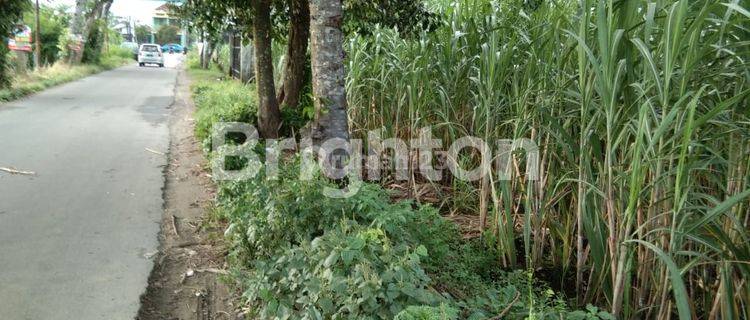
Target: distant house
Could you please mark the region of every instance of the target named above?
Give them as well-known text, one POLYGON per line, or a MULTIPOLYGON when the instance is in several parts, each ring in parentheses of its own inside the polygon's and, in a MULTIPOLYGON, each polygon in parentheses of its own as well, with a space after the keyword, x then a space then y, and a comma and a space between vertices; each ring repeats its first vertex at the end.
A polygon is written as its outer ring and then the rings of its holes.
POLYGON ((180 26, 180 22, 179 18, 171 16, 170 12, 169 5, 165 3, 154 10, 153 17, 153 26, 154 30, 158 30, 161 26, 166 25, 180 26))
MULTIPOLYGON (((180 27, 182 31, 180 38, 181 45, 186 46, 187 42, 186 30, 181 24, 181 22, 179 18, 172 15, 169 7, 169 3, 178 4, 183 1, 176 1, 172 0, 167 3, 163 4, 155 9, 152 17, 153 21, 152 22, 154 32, 160 29, 159 28, 166 25, 170 25, 180 27)), ((152 43, 154 40, 152 34, 152 43)))

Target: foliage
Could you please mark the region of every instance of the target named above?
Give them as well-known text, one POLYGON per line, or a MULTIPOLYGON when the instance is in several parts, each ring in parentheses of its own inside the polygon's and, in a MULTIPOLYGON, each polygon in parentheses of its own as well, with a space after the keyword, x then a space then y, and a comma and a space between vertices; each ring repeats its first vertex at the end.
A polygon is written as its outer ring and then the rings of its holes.
MULTIPOLYGON (((385 127, 384 136, 408 139, 421 127, 432 126, 434 135, 446 145, 467 134, 489 140, 527 137, 540 147, 540 180, 530 181, 523 171, 524 158, 517 157, 520 169, 512 169, 511 180, 500 180, 495 170, 487 199, 489 204, 486 238, 497 251, 496 263, 501 267, 555 270, 553 282, 563 283, 577 293, 579 306, 590 303, 607 306, 621 318, 664 318, 674 314, 684 318, 695 312, 697 317, 748 318, 750 268, 744 263, 750 256, 748 221, 750 186, 750 123, 747 110, 749 92, 747 12, 738 2, 704 1, 511 1, 447 0, 431 4, 443 13, 441 27, 416 39, 404 39, 391 29, 373 30, 373 36, 354 36, 348 45, 349 72, 347 80, 349 115, 356 132, 385 127)), ((468 196, 479 198, 478 185, 469 185, 468 196)))
POLYGON ((108 28, 106 24, 106 21, 97 19, 92 24, 88 34, 88 39, 84 44, 82 62, 85 63, 98 64, 101 60, 102 50, 104 43, 104 34, 108 28))
POLYGON ((161 44, 176 43, 180 43, 180 35, 181 31, 178 26, 170 25, 163 25, 158 28, 156 34, 156 43, 161 44))
POLYGON ((591 305, 587 305, 586 310, 579 310, 572 312, 567 315, 567 319, 574 320, 596 320, 600 319, 607 320, 614 320, 615 318, 610 314, 596 307, 591 305))
POLYGON ((96 73, 122 66, 124 64, 132 61, 132 57, 128 54, 124 56, 115 53, 103 56, 99 64, 69 65, 61 62, 35 70, 27 75, 13 79, 12 85, 6 88, 0 90, 0 102, 14 100, 45 89, 61 84, 79 79, 96 73))
POLYGON ((397 314, 394 320, 458 320, 458 311, 444 304, 439 305, 438 307, 424 306, 411 306, 397 314))
POLYGON ((68 61, 70 57, 71 51, 67 49, 75 44, 71 37, 70 28, 64 28, 61 32, 58 37, 57 44, 58 60, 64 61, 68 61))
POLYGON ((150 26, 146 25, 136 25, 134 29, 135 29, 135 34, 136 38, 139 43, 147 43, 151 42, 151 37, 152 31, 150 26))
POLYGON ((244 1, 236 0, 225 1, 205 0, 188 0, 180 5, 171 5, 170 10, 177 16, 181 17, 182 21, 186 23, 191 31, 197 32, 214 42, 218 40, 222 32, 226 31, 228 27, 232 25, 230 22, 234 22, 240 26, 248 26, 250 23, 237 23, 238 17, 249 17, 250 5, 244 1))
POLYGON ((395 28, 403 35, 417 34, 421 31, 428 31, 434 29, 438 23, 438 16, 428 10, 423 1, 399 0, 347 0, 343 2, 345 15, 345 19, 343 29, 346 34, 370 34, 374 27, 377 25, 387 28, 395 28))
POLYGON ((125 48, 111 44, 101 60, 100 64, 105 64, 103 65, 109 64, 109 60, 133 60, 133 54, 131 50, 127 48, 125 48))
MULTIPOLYGON (((373 184, 365 184, 356 196, 345 199, 331 199, 322 194, 323 187, 336 187, 333 183, 319 176, 309 181, 299 180, 299 159, 283 162, 278 180, 267 180, 263 174, 247 181, 221 183, 218 195, 219 215, 228 220, 229 226, 225 233, 230 243, 229 261, 234 277, 241 282, 248 305, 261 318, 290 316, 291 320, 308 316, 315 318, 318 312, 324 318, 392 317, 412 305, 415 312, 442 304, 461 314, 459 318, 493 316, 509 306, 508 319, 519 319, 530 315, 565 315, 567 311, 565 301, 547 287, 521 272, 501 272, 496 268, 497 251, 477 241, 465 242, 454 225, 441 217, 436 209, 407 202, 391 202, 388 192, 373 184), (409 293, 387 289, 392 270, 400 270, 402 279, 393 285, 402 286, 409 293), (378 279, 378 285, 367 285, 378 279)), ((240 85, 235 81, 226 79, 217 71, 190 69, 194 84, 193 94, 198 106, 196 125, 204 142, 212 125, 217 121, 238 121, 242 116, 212 116, 226 113, 226 106, 247 102, 247 98, 214 87, 240 85)), ((187 60, 196 60, 192 51, 187 60)))
POLYGON ((251 274, 244 282, 247 287, 245 298, 262 304, 257 313, 262 318, 279 318, 356 319, 389 319, 408 305, 432 303, 439 296, 427 289, 429 279, 420 266, 420 259, 427 254, 424 247, 413 249, 403 244, 393 243, 382 229, 364 227, 354 223, 344 222, 342 228, 335 228, 312 240, 279 252, 270 259, 257 259, 251 274))
POLYGON ((464 247, 455 228, 431 207, 415 207, 409 202, 390 202, 388 195, 379 185, 365 184, 354 197, 343 199, 328 198, 323 195, 323 188, 336 185, 319 176, 311 180, 299 180, 299 160, 290 160, 282 164, 278 180, 267 180, 263 173, 249 181, 223 183, 219 191, 219 207, 230 223, 225 233, 231 245, 229 260, 245 289, 244 296, 262 318, 321 318, 390 318, 410 305, 435 306, 441 302, 460 313, 462 318, 481 319, 498 314, 505 308, 509 319, 518 319, 533 315, 543 318, 567 315, 566 302, 546 286, 523 272, 501 272, 495 269, 484 246, 464 247))
POLYGON ((30 7, 28 0, 4 0, 0 5, 2 13, 0 16, 0 37, 3 41, 0 45, 0 89, 7 87, 11 84, 11 77, 8 73, 10 67, 8 64, 8 56, 9 50, 5 40, 11 33, 15 25, 22 17, 23 12, 30 7))
POLYGON ((222 73, 215 70, 206 71, 194 69, 189 69, 193 76, 200 76, 200 80, 193 83, 192 87, 196 108, 195 116, 196 120, 196 137, 205 143, 209 142, 212 125, 217 122, 238 122, 255 123, 257 105, 254 87, 250 85, 244 85, 237 81, 221 81, 222 73))
MULTIPOLYGON (((40 6, 40 24, 41 62, 44 65, 50 65, 55 63, 62 54, 58 46, 58 41, 64 33, 70 22, 70 14, 65 11, 68 8, 65 6, 61 6, 54 8, 46 6, 40 6)), ((25 24, 35 27, 35 13, 31 10, 27 10, 24 14, 23 20, 25 24)))

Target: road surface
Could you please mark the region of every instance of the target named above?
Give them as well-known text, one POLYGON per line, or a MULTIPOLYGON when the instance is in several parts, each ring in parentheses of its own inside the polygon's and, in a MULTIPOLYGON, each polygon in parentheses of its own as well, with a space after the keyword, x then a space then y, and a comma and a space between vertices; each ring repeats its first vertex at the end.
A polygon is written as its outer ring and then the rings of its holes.
POLYGON ((163 173, 169 141, 167 124, 169 109, 173 100, 177 70, 173 68, 178 57, 171 57, 166 68, 141 68, 131 65, 54 88, 24 99, 0 105, 0 166, 35 172, 35 175, 15 175, 0 171, 0 318, 16 320, 31 319, 133 319, 139 308, 139 296, 144 292, 153 263, 151 259, 158 249, 158 231, 163 210, 162 189, 164 185, 163 173))

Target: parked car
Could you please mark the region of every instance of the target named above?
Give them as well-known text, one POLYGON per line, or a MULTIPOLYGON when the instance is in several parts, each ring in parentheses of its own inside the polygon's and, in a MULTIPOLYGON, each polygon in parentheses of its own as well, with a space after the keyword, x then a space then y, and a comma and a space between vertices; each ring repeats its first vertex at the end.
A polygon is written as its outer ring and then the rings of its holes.
POLYGON ((164 44, 162 47, 162 52, 177 53, 183 53, 184 49, 183 46, 182 46, 178 44, 164 44))
POLYGON ((133 42, 129 42, 125 41, 127 42, 121 42, 120 47, 131 51, 133 55, 133 59, 137 60, 138 58, 139 47, 137 43, 133 42))
POLYGON ((140 66, 144 66, 147 64, 156 64, 160 67, 164 67, 164 57, 162 53, 158 44, 142 44, 139 49, 138 60, 140 66))

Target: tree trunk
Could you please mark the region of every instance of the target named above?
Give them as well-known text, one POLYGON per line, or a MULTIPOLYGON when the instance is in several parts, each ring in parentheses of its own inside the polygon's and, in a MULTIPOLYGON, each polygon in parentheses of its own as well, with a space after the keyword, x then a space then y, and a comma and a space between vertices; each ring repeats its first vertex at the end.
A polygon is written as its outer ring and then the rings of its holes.
POLYGON ((86 14, 86 21, 83 32, 84 48, 76 62, 79 63, 83 61, 86 46, 95 51, 89 53, 93 56, 89 58, 94 60, 85 62, 98 62, 98 58, 101 53, 103 35, 100 33, 104 32, 106 35, 106 21, 103 29, 97 23, 100 19, 105 18, 108 14, 113 0, 97 0, 94 4, 94 6, 91 11, 86 14), (91 38, 92 32, 99 27, 100 29, 96 31, 97 37, 93 39, 91 38))
POLYGON ((202 46, 200 55, 201 57, 201 68, 204 69, 209 69, 210 65, 210 41, 209 41, 204 38, 202 42, 202 46))
POLYGON ((270 0, 256 0, 252 2, 255 15, 253 18, 254 43, 256 54, 256 81, 259 104, 258 109, 258 122, 260 134, 263 138, 277 138, 280 125, 280 113, 276 97, 273 74, 273 63, 271 41, 270 0))
POLYGON ((224 65, 223 65, 221 60, 220 59, 220 55, 222 42, 218 41, 216 42, 211 44, 210 58, 211 56, 212 58, 213 62, 223 73, 224 71, 224 65))
POLYGON ((202 69, 206 69, 206 64, 205 57, 206 47, 205 32, 202 31, 201 34, 200 43, 198 47, 199 51, 199 60, 200 66, 202 69))
POLYGON ((114 0, 105 0, 103 8, 101 12, 101 18, 107 19, 112 5, 114 0))
POLYGON ((310 28, 310 16, 308 0, 288 0, 290 11, 290 25, 288 37, 288 43, 286 55, 286 62, 283 83, 279 91, 278 98, 278 103, 282 106, 297 108, 299 103, 301 92, 305 83, 306 59, 310 28))
MULTIPOLYGON (((73 17, 71 21, 71 36, 78 40, 83 40, 84 25, 85 19, 86 0, 76 0, 75 12, 73 17)), ((78 63, 82 57, 83 42, 77 44, 79 50, 75 50, 75 45, 72 45, 67 48, 68 52, 68 63, 78 63)))
POLYGON ((345 88, 345 78, 342 25, 342 7, 341 0, 311 0, 310 4, 311 22, 311 53, 313 92, 315 99, 315 121, 313 125, 312 137, 316 145, 333 138, 349 139, 347 111, 347 104, 345 88))

